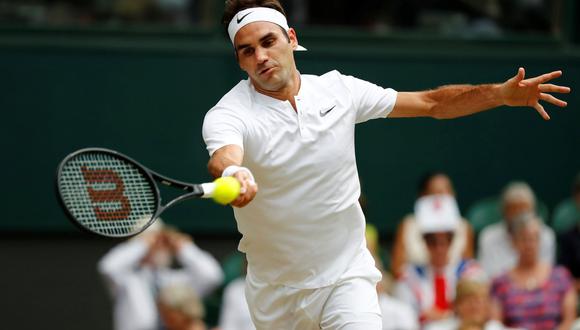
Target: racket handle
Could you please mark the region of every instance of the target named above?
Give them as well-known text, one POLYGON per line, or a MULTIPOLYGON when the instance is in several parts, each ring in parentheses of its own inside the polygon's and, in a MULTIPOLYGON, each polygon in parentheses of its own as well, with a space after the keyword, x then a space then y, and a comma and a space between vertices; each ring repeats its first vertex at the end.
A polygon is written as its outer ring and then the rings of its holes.
POLYGON ((202 183, 201 185, 203 192, 202 198, 212 198, 216 187, 216 184, 212 182, 210 183, 202 183))

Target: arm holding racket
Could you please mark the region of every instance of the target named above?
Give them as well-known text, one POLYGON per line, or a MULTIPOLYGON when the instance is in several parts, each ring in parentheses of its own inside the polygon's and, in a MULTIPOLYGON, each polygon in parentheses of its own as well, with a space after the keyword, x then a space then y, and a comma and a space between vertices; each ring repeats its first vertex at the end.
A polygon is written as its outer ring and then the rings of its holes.
POLYGON ((431 117, 439 119, 449 119, 469 115, 504 105, 511 106, 525 106, 534 108, 544 119, 549 121, 550 117, 539 102, 541 100, 560 107, 566 107, 567 103, 555 97, 550 93, 570 93, 570 87, 554 85, 547 82, 562 76, 562 71, 556 71, 538 76, 533 78, 525 79, 525 70, 521 67, 515 76, 501 84, 465 85, 454 85, 444 86, 433 90, 418 92, 402 92, 398 93, 396 104, 389 117, 395 118, 400 117, 431 117))
MULTIPOLYGON (((233 145, 227 145, 215 151, 212 155, 208 164, 209 172, 215 177, 220 177, 229 166, 241 166, 243 159, 243 150, 240 146, 231 144, 233 145)), ((258 191, 258 185, 254 182, 252 174, 246 168, 235 172, 231 175, 236 178, 241 184, 240 196, 230 204, 237 207, 243 207, 252 201, 258 191)))

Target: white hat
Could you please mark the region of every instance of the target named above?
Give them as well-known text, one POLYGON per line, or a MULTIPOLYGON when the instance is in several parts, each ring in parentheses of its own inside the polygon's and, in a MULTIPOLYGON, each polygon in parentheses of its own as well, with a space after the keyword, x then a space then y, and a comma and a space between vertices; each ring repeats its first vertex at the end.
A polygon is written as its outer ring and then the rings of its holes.
MULTIPOLYGON (((240 29, 246 25, 254 22, 261 21, 270 22, 278 25, 288 32, 289 27, 285 16, 277 10, 265 7, 252 7, 240 11, 233 17, 228 26, 228 34, 233 45, 234 43, 235 36, 240 29)), ((306 51, 306 48, 298 45, 295 51, 306 51)))
POLYGON ((418 199, 415 204, 415 215, 418 226, 421 233, 424 234, 440 232, 450 232, 455 231, 459 224, 459 222, 461 217, 455 198, 449 195, 430 195, 418 199))

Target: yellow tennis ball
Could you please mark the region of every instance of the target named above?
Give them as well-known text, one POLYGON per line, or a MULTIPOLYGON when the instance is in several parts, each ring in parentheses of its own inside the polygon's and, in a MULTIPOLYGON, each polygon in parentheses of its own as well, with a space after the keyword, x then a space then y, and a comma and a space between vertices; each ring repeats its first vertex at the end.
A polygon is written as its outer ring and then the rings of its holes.
POLYGON ((241 187, 239 181, 233 177, 228 176, 226 177, 220 177, 214 181, 215 187, 212 198, 216 202, 223 205, 229 204, 233 201, 239 196, 241 187))

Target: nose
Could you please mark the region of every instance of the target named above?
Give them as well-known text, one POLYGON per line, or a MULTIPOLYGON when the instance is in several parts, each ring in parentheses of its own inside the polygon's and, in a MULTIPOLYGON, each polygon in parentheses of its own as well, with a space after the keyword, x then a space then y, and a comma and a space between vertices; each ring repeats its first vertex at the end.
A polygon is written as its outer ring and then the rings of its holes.
POLYGON ((261 47, 257 47, 255 50, 255 56, 258 63, 263 63, 267 61, 268 59, 267 50, 261 47))

